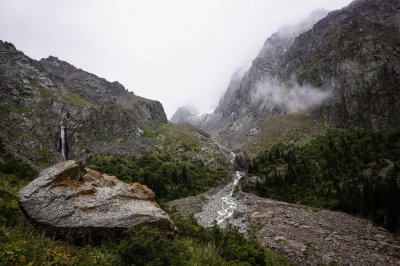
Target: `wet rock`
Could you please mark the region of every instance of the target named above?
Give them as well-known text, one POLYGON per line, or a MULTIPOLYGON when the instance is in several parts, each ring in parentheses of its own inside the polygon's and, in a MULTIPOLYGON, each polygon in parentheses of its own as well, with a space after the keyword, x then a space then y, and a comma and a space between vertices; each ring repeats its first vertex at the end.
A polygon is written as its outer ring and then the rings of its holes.
POLYGON ((20 190, 19 197, 19 204, 22 210, 33 223, 45 233, 73 241, 81 239, 90 234, 91 238, 118 237, 127 228, 147 225, 156 227, 167 233, 173 233, 174 226, 170 218, 154 201, 155 194, 148 187, 135 183, 130 185, 119 180, 116 176, 111 176, 86 168, 82 168, 74 161, 64 161, 42 171, 39 177, 20 190))

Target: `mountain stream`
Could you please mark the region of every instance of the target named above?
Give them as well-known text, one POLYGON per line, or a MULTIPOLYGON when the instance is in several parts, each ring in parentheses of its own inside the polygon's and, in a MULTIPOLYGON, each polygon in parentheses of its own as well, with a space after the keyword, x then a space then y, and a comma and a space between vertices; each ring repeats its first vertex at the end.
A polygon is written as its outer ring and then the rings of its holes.
MULTIPOLYGON (((230 183, 223 187, 215 194, 208 197, 208 202, 203 207, 201 212, 194 215, 199 224, 203 226, 211 226, 215 220, 217 224, 223 227, 229 222, 231 222, 231 217, 233 216, 234 212, 237 207, 237 202, 233 195, 235 189, 240 180, 245 174, 245 172, 235 169, 232 180, 230 183)), ((233 166, 235 165, 235 153, 230 152, 230 161, 233 166)))

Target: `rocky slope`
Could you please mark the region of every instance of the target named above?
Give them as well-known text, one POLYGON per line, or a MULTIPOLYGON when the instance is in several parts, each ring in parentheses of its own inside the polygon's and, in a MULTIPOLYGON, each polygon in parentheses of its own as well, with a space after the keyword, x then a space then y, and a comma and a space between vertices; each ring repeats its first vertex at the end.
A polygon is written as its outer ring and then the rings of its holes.
POLYGON ((299 84, 308 84, 333 91, 331 99, 318 111, 327 116, 329 120, 340 126, 358 126, 372 129, 398 127, 400 126, 400 90, 399 86, 400 76, 400 2, 395 0, 357 0, 344 9, 332 12, 325 18, 314 25, 313 29, 299 36, 282 59, 275 73, 279 79, 284 80, 294 77, 299 84))
POLYGON ((66 137, 70 158, 79 159, 84 158, 92 154, 108 153, 119 154, 137 154, 151 146, 151 141, 142 137, 143 133, 153 130, 167 121, 162 105, 158 102, 139 97, 128 91, 118 82, 110 82, 75 67, 54 57, 35 61, 16 49, 12 44, 0 41, 0 136, 7 147, 17 155, 36 168, 42 168, 62 159, 60 152, 60 129, 61 125, 65 127, 66 137))
MULTIPOLYGON (((236 210, 227 221, 239 227, 243 231, 253 232, 259 244, 283 255, 299 265, 399 265, 400 242, 392 235, 382 228, 373 225, 370 221, 339 212, 315 209, 304 206, 262 198, 249 194, 240 192, 235 195, 236 210)), ((214 217, 219 216, 215 211, 219 209, 220 205, 210 206, 225 188, 217 188, 199 196, 181 199, 170 202, 169 205, 185 216, 200 215, 214 217)))
POLYGON ((325 116, 331 124, 341 127, 362 127, 372 129, 384 129, 400 126, 400 91, 399 86, 400 64, 400 2, 395 0, 358 0, 343 9, 327 13, 323 11, 314 12, 306 21, 296 26, 284 27, 267 39, 263 47, 249 69, 242 77, 235 73, 227 90, 213 114, 187 120, 207 131, 219 141, 230 140, 232 146, 240 145, 247 140, 247 136, 252 130, 263 126, 272 115, 300 112, 308 112, 317 117, 325 116))

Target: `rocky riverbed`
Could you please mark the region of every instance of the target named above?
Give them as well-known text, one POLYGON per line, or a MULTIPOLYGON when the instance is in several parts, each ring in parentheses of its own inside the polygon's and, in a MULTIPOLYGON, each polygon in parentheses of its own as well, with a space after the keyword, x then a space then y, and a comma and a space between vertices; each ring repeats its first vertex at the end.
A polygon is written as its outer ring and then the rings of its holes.
MULTIPOLYGON (((301 265, 316 265, 327 264, 350 265, 400 265, 400 242, 391 234, 384 229, 374 225, 370 221, 339 212, 313 209, 305 206, 282 202, 258 197, 254 195, 241 192, 236 192, 233 197, 236 207, 232 216, 227 221, 237 226, 243 231, 248 231, 251 227, 255 232, 255 236, 260 245, 275 251, 289 258, 295 263, 301 265)), ((220 207, 221 201, 216 200, 221 196, 221 192, 225 187, 220 187, 195 197, 191 197, 173 201, 168 204, 184 215, 194 215, 201 224, 209 224, 211 217, 217 217, 216 212, 220 207)))

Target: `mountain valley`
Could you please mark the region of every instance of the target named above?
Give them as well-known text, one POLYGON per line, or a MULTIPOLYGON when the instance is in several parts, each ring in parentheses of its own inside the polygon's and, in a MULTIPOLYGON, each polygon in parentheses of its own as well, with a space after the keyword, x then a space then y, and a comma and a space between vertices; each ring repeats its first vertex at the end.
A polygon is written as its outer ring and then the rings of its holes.
POLYGON ((267 39, 248 70, 235 72, 213 113, 197 114, 194 108, 180 106, 169 122, 161 102, 140 97, 117 81, 113 83, 52 56, 39 60, 33 60, 7 41, 0 42, 0 264, 9 265, 400 265, 400 2, 396 0, 354 0, 351 4, 335 11, 318 10, 296 25, 282 27, 267 39), (139 206, 133 213, 121 211, 126 206, 139 206), (74 217, 81 217, 82 222, 72 223, 74 217), (154 221, 162 216, 163 224, 154 221), (57 229, 57 224, 68 225, 57 229))

